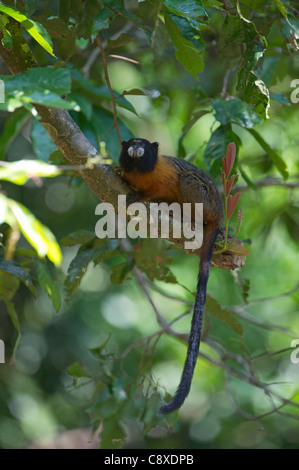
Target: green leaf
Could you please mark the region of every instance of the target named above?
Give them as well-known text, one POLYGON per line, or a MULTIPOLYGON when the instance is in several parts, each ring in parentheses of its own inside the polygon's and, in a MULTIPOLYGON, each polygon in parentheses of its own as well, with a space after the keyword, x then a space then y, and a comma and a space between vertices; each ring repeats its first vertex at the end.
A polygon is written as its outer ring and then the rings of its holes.
MULTIPOLYGON (((92 102, 97 105, 102 106, 102 101, 111 101, 111 97, 109 89, 107 86, 98 85, 94 85, 91 81, 87 79, 77 70, 73 69, 71 72, 71 75, 74 82, 76 84, 83 90, 88 97, 92 98, 92 102)), ((131 103, 123 96, 116 92, 114 94, 116 104, 122 108, 126 109, 137 115, 135 109, 131 103)))
MULTIPOLYGON (((266 38, 259 33, 254 23, 243 17, 238 2, 237 3, 237 10, 239 17, 239 21, 237 27, 241 33, 240 38, 245 46, 245 49, 242 54, 242 59, 238 75, 238 83, 237 88, 241 93, 244 100, 249 104, 253 106, 256 113, 260 114, 263 119, 269 119, 268 110, 270 106, 269 92, 263 81, 257 77, 253 70, 257 64, 258 60, 262 57, 267 46, 266 38)), ((233 22, 237 22, 237 18, 229 20, 233 22)))
POLYGON ((288 18, 286 9, 280 0, 273 0, 273 1, 277 8, 285 19, 288 20, 288 18))
POLYGON ((207 295, 206 300, 206 310, 213 315, 225 323, 233 329, 233 331, 234 331, 240 335, 243 333, 241 324, 236 318, 228 309, 224 308, 222 308, 220 304, 213 298, 209 295, 207 295))
POLYGON ((0 167, 0 180, 5 180, 18 185, 23 185, 30 179, 34 177, 54 177, 60 174, 61 172, 56 166, 48 164, 44 162, 36 160, 19 160, 19 161, 8 163, 3 167, 0 167))
POLYGON ((188 19, 181 16, 176 15, 173 13, 168 13, 169 16, 179 29, 181 33, 184 38, 192 43, 195 49, 199 50, 203 50, 205 46, 200 36, 199 25, 197 21, 188 19))
POLYGON ((128 261, 130 262, 125 262, 113 267, 111 273, 110 277, 110 281, 115 284, 122 284, 129 276, 133 268, 134 264, 132 261, 128 261))
POLYGON ((71 364, 67 369, 68 374, 75 378, 90 377, 90 375, 78 362, 74 362, 76 363, 71 364))
POLYGON ((110 333, 108 336, 101 345, 97 346, 99 347, 89 349, 92 354, 98 359, 105 359, 107 358, 107 354, 103 354, 103 350, 105 349, 111 338, 111 337, 110 333))
POLYGON ((124 8, 124 2, 121 0, 103 0, 103 5, 108 7, 111 11, 111 12, 116 13, 121 16, 128 19, 138 26, 146 31, 149 29, 146 24, 144 24, 140 17, 133 14, 129 12, 127 8, 124 8))
POLYGON ((34 21, 30 19, 26 16, 17 10, 11 7, 5 6, 0 3, 0 11, 15 19, 17 21, 22 24, 22 25, 31 36, 50 54, 55 57, 53 51, 51 38, 45 29, 41 24, 34 21))
MULTIPOLYGON (((2 259, 1 261, 0 259, 0 271, 2 271, 10 274, 17 278, 24 283, 24 284, 36 297, 36 290, 32 282, 32 280, 27 270, 14 261, 12 260, 6 260, 2 259)), ((1 291, 0 294, 1 296, 1 291)))
POLYGON ((245 50, 242 56, 242 62, 243 66, 247 72, 251 71, 256 65, 259 59, 263 56, 264 52, 267 47, 267 42, 265 37, 259 33, 255 25, 252 21, 247 20, 242 14, 238 2, 237 3, 237 10, 239 17, 234 19, 239 25, 240 29, 242 27, 243 41, 245 44, 245 50))
POLYGON ((198 79, 197 74, 202 72, 204 68, 204 63, 202 57, 196 48, 195 50, 193 43, 183 37, 181 32, 178 27, 173 21, 167 13, 164 18, 167 31, 174 45, 177 59, 195 79, 198 79))
POLYGON ((13 44, 12 37, 10 31, 6 29, 5 25, 7 24, 8 20, 8 18, 4 15, 1 14, 0 17, 0 28, 3 34, 3 36, 1 40, 2 45, 7 48, 11 48, 13 44))
POLYGON ((237 90, 241 93, 241 98, 254 108, 255 112, 259 114, 264 119, 268 119, 269 99, 269 93, 263 81, 255 74, 254 70, 267 47, 267 42, 264 36, 259 33, 254 23, 246 19, 242 14, 240 10, 239 4, 237 1, 237 8, 238 16, 228 15, 223 24, 223 31, 221 35, 220 44, 221 53, 225 58, 229 59, 231 64, 230 68, 233 68, 240 62, 238 74, 237 90))
POLYGON ((0 269, 0 300, 7 301, 11 301, 20 287, 20 279, 14 275, 9 273, 9 272, 0 269))
POLYGON ((232 98, 228 100, 217 100, 212 103, 212 107, 214 108, 215 112, 215 117, 222 125, 226 125, 232 123, 230 122, 235 122, 246 128, 251 128, 256 125, 262 122, 261 117, 257 114, 254 111, 248 104, 243 102, 237 98, 232 98))
POLYGON ((265 151, 272 161, 275 166, 279 172, 283 177, 285 180, 288 178, 289 174, 287 169, 287 165, 283 159, 279 156, 277 152, 272 149, 258 132, 254 129, 248 129, 248 130, 265 151))
POLYGON ((135 89, 127 90, 126 90, 122 92, 122 96, 128 95, 139 96, 147 96, 153 99, 155 99, 161 96, 161 94, 159 90, 155 89, 133 88, 135 89))
POLYGON ((91 39, 94 40, 95 36, 101 31, 104 29, 108 29, 110 24, 110 19, 113 15, 112 11, 105 7, 95 16, 93 23, 91 33, 91 39))
POLYGON ((133 253, 136 265, 140 268, 139 269, 146 273, 150 280, 154 280, 155 279, 170 283, 177 283, 177 280, 167 265, 171 263, 171 258, 168 253, 168 249, 166 244, 161 242, 161 240, 151 239, 144 239, 143 241, 133 253))
POLYGON ((61 244, 68 247, 73 246, 79 244, 83 244, 96 238, 94 232, 89 231, 84 229, 80 229, 68 235, 61 240, 61 244))
POLYGON ((92 261, 94 253, 94 248, 87 245, 83 245, 78 251, 76 255, 71 262, 68 269, 67 276, 65 282, 65 287, 67 292, 67 296, 68 300, 73 296, 78 288, 85 273, 90 262, 92 261))
POLYGON ((42 125, 37 119, 33 119, 30 137, 32 142, 33 149, 37 158, 45 162, 49 161, 49 157, 57 148, 57 147, 48 133, 42 125))
POLYGON ((52 277, 46 264, 39 261, 39 260, 35 259, 34 261, 36 270, 37 278, 38 282, 40 286, 48 295, 51 300, 56 311, 58 312, 60 308, 61 304, 61 299, 60 292, 52 277))
POLYGON ((199 0, 185 0, 181 1, 173 0, 162 0, 164 5, 171 11, 177 14, 177 15, 181 15, 188 18, 196 18, 200 16, 207 16, 203 3, 199 0))
POLYGON ((235 142, 237 149, 237 156, 238 154, 238 150, 242 143, 239 137, 232 129, 231 124, 219 126, 212 134, 204 152, 204 160, 210 173, 215 177, 219 175, 219 170, 222 163, 222 157, 226 154, 227 145, 231 142, 235 142))
POLYGON ((22 24, 26 29, 29 34, 49 53, 54 57, 56 57, 53 52, 53 46, 51 37, 47 30, 45 29, 43 25, 35 21, 31 20, 29 20, 29 25, 28 24, 28 22, 22 23, 22 24), (28 30, 26 26, 28 26, 28 30))
POLYGON ((119 421, 118 413, 115 416, 111 416, 104 421, 100 435, 101 441, 101 449, 121 449, 125 441, 126 435, 119 421))
POLYGON ((68 95, 70 99, 74 100, 79 106, 80 107, 80 111, 84 114, 87 119, 87 120, 91 120, 93 111, 93 106, 91 102, 84 96, 80 93, 75 92, 68 95))
POLYGON ((227 13, 227 9, 226 11, 223 6, 223 2, 220 2, 216 0, 204 0, 204 5, 208 8, 213 8, 222 12, 223 12, 227 13))
POLYGON ((5 122, 4 128, 2 134, 0 138, 0 160, 3 159, 7 150, 14 139, 18 134, 25 123, 30 117, 30 115, 26 109, 19 109, 12 113, 5 122))
POLYGON ((19 203, 0 194, 0 221, 5 222, 12 226, 18 226, 21 231, 28 241, 36 250, 40 257, 48 256, 49 259, 57 266, 61 264, 62 256, 59 246, 52 232, 38 220, 35 217, 26 207, 19 203))
POLYGON ((67 94, 71 91, 71 79, 69 71, 64 69, 56 69, 48 67, 42 68, 37 67, 28 70, 23 73, 19 73, 13 76, 7 75, 0 75, 0 79, 4 80, 5 86, 6 99, 9 103, 11 110, 17 107, 31 103, 36 103, 48 106, 79 110, 78 105, 73 101, 66 101, 59 96, 67 94))
POLYGON ((264 120, 269 119, 268 113, 270 106, 270 96, 269 91, 263 81, 259 79, 253 72, 248 72, 246 77, 243 69, 240 69, 239 76, 239 88, 245 101, 249 104, 254 107, 254 111, 259 114, 264 120))

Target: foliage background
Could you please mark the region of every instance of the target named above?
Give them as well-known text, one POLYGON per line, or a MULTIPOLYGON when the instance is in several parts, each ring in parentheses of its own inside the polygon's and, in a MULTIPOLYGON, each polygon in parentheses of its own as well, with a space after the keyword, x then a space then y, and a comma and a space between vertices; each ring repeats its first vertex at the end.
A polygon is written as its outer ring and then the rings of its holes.
MULTIPOLYGON (((160 142, 161 153, 190 159, 200 167, 211 172, 220 186, 219 165, 227 143, 233 139, 238 145, 238 184, 244 186, 240 202, 245 216, 239 237, 253 241, 245 267, 236 273, 212 268, 208 289, 210 295, 205 324, 205 338, 200 350, 224 366, 219 368, 203 358, 199 358, 190 395, 180 412, 165 419, 157 416, 156 411, 165 393, 175 392, 187 348, 177 338, 162 334, 158 342, 135 344, 139 340, 159 330, 151 305, 135 278, 129 261, 116 242, 104 246, 106 258, 84 248, 70 267, 79 247, 68 238, 69 234, 84 229, 77 237, 83 243, 94 233, 96 197, 79 179, 64 175, 43 179, 41 186, 31 179, 24 186, 3 181, 1 187, 6 195, 27 207, 62 243, 63 261, 58 269, 48 262, 48 269, 60 293, 46 295, 33 253, 17 251, 14 258, 29 274, 36 296, 21 281, 13 295, 14 313, 9 312, 4 282, 7 275, 2 265, 0 308, 0 336, 6 344, 6 364, 0 365, 0 445, 5 448, 23 448, 40 439, 72 429, 93 426, 101 435, 102 447, 184 448, 298 448, 298 364, 290 362, 291 341, 298 337, 298 241, 299 219, 298 194, 298 103, 291 103, 291 81, 299 77, 296 37, 299 27, 297 2, 263 1, 226 2, 116 1, 50 1, 3 1, 44 26, 52 37, 55 59, 23 29, 23 33, 40 66, 52 65, 57 70, 67 70, 72 80, 72 92, 67 94, 82 110, 70 104, 71 115, 91 142, 113 163, 118 163, 119 148, 111 111, 111 101, 103 70, 103 59, 92 38, 99 32, 107 54, 117 54, 139 63, 108 57, 110 79, 114 92, 136 91, 120 99, 117 107, 121 136, 125 140, 134 135, 160 142), (9 364, 17 334, 12 320, 14 314, 20 321, 21 338, 13 364, 9 364), (266 120, 268 93, 254 84, 261 79, 270 94, 269 119, 266 120), (293 400, 291 405, 274 394, 293 400), (83 278, 79 286, 74 274, 83 278)), ((190 309, 196 284, 198 259, 159 241, 153 244, 144 243, 138 265, 155 281, 145 281, 152 300, 168 322, 190 309), (166 261, 179 283, 166 283, 161 263, 153 266, 152 253, 166 261)), ((32 90, 26 89, 21 99, 14 84, 9 98, 20 100, 14 111, 3 105, 0 117, 1 132, 0 145, 2 158, 8 162, 25 159, 37 159, 64 163, 46 133, 31 113, 30 103, 35 101, 32 90)), ((177 331, 187 332, 190 324, 190 314, 175 324, 177 331)), ((9 228, 4 223, 1 228, 4 255, 9 228)), ((17 249, 33 249, 22 236, 17 249)), ((237 224, 235 215, 230 229, 235 232, 237 224)), ((2 63, 1 78, 9 73, 2 63)))

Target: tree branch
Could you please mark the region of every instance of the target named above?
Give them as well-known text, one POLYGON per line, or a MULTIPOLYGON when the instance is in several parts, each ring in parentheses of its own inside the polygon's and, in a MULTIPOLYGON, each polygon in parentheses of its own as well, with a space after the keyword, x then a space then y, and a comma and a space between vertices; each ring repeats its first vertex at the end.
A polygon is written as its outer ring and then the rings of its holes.
MULTIPOLYGON (((57 146, 62 152, 67 160, 74 166, 86 165, 86 169, 77 172, 82 178, 101 200, 112 204, 116 211, 118 210, 118 195, 127 195, 132 189, 123 181, 118 172, 110 166, 102 164, 92 166, 89 164, 90 158, 99 156, 97 149, 91 145, 80 129, 66 110, 43 106, 36 104, 35 106, 41 118, 41 123, 47 131, 57 146)), ((23 38, 18 24, 14 20, 10 20, 6 26, 12 34, 12 38, 13 44, 11 48, 4 47, 1 41, 3 35, 0 30, 0 55, 3 61, 12 74, 21 73, 32 67, 37 66, 32 54, 28 50, 28 46, 23 38)), ((245 262, 245 258, 228 251, 214 255, 212 259, 212 265, 224 269, 234 269, 242 267, 245 262)), ((200 257, 200 249, 193 250, 185 250, 184 243, 188 240, 183 237, 176 239, 169 235, 169 241, 184 249, 188 254, 194 254, 200 257)), ((217 241, 221 241, 225 238, 221 230, 217 241)), ((172 232, 172 219, 170 219, 170 235, 172 232)), ((243 241, 236 240, 241 246, 243 241)))

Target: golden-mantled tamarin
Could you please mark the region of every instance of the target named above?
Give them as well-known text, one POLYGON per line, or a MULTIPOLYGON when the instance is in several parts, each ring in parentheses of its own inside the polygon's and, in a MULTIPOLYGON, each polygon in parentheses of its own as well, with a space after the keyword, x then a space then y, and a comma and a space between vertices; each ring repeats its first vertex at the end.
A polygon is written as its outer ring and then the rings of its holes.
POLYGON ((120 157, 120 166, 123 171, 125 180, 138 191, 138 200, 156 200, 169 203, 176 202, 180 204, 187 203, 203 203, 203 221, 205 225, 205 233, 201 250, 201 255, 196 297, 186 360, 180 382, 176 392, 171 402, 161 406, 159 410, 161 414, 167 414, 181 407, 189 392, 196 363, 199 349, 206 295, 206 288, 209 275, 209 268, 214 243, 223 217, 223 204, 215 184, 205 173, 194 165, 182 159, 174 157, 169 157, 158 155, 158 143, 136 138, 122 143, 122 149, 120 157))

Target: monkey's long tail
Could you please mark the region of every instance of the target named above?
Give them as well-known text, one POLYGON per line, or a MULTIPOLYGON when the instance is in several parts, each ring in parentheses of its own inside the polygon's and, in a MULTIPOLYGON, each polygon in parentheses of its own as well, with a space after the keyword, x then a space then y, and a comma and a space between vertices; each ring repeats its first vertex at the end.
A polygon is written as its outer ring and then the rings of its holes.
POLYGON ((206 291, 209 274, 209 270, 213 247, 218 231, 212 224, 207 224, 206 231, 202 247, 199 273, 198 277, 197 292, 195 302, 190 334, 189 339, 187 355, 183 371, 180 382, 172 401, 161 406, 158 413, 167 414, 181 407, 189 393, 199 350, 203 318, 205 305, 206 291))

